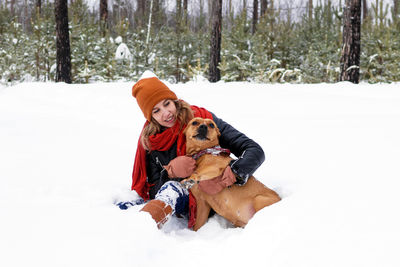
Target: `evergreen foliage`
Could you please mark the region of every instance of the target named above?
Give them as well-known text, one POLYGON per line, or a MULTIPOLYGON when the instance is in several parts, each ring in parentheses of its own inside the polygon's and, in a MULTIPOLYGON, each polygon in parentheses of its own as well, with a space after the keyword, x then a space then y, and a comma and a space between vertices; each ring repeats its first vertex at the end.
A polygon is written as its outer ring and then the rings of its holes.
POLYGON ((389 6, 377 1, 376 4, 372 4, 372 12, 373 18, 369 17, 363 26, 361 45, 362 44, 361 65, 365 67, 361 69, 362 79, 367 80, 372 83, 381 82, 399 81, 400 77, 400 35, 398 25, 394 23, 389 23, 388 16, 389 6))
POLYGON ((33 51, 28 54, 32 57, 31 62, 31 67, 28 71, 36 81, 45 81, 54 80, 55 74, 56 54, 55 41, 55 25, 53 17, 54 7, 53 3, 41 8, 41 14, 39 14, 38 10, 35 10, 35 16, 31 23, 32 33, 30 40, 33 51))
POLYGON ((302 81, 311 83, 316 82, 338 82, 340 59, 340 50, 342 38, 341 28, 342 22, 342 18, 338 15, 342 11, 329 5, 319 5, 313 8, 313 18, 311 19, 305 16, 302 19, 302 23, 306 27, 297 27, 297 33, 300 44, 296 47, 300 49, 294 53, 295 58, 291 61, 293 62, 297 57, 298 61, 296 63, 302 74, 302 81))
POLYGON ((222 80, 229 81, 244 81, 252 79, 252 74, 255 70, 253 62, 254 56, 253 46, 254 40, 253 36, 251 34, 251 23, 247 18, 247 14, 245 10, 242 11, 234 20, 234 25, 237 26, 230 31, 223 31, 223 36, 221 62, 220 67, 222 80))
MULTIPOLYGON (((100 24, 98 12, 89 7, 84 0, 73 0, 69 7, 72 78, 74 83, 84 83, 98 81, 135 80, 147 69, 153 70, 161 78, 173 82, 183 82, 207 76, 210 57, 210 34, 207 9, 200 5, 197 14, 189 14, 188 23, 178 14, 179 10, 168 11, 161 0, 154 0, 151 28, 148 28, 150 7, 147 2, 141 14, 132 9, 126 1, 118 0, 119 6, 109 7, 109 27, 103 32, 100 24), (122 42, 127 46, 132 56, 131 58, 116 58, 116 49, 122 42)), ((223 81, 237 81, 311 83, 338 81, 342 38, 342 7, 330 5, 330 1, 318 4, 312 8, 312 17, 303 9, 303 16, 289 8, 282 9, 275 1, 269 1, 268 9, 259 19, 256 32, 252 35, 250 13, 246 6, 237 12, 229 10, 223 14, 221 62, 219 66, 223 81)), ((5 4, 0 3, 0 83, 7 84, 23 81, 54 81, 56 59, 54 5, 51 1, 46 1, 42 6, 40 15, 35 9, 35 5, 30 5, 27 18, 21 19, 21 12, 13 15, 5 4)), ((377 0, 368 11, 369 16, 363 20, 361 35, 361 62, 360 70, 361 80, 372 83, 400 81, 400 25, 399 12, 387 5, 381 0, 377 0)))

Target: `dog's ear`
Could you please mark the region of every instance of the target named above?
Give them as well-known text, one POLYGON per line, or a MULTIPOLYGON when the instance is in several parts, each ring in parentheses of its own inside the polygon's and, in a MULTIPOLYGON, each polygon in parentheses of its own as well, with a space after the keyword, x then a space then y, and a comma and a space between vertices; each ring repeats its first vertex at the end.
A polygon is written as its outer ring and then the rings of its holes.
POLYGON ((183 135, 186 135, 186 133, 190 125, 191 124, 187 124, 184 130, 183 131, 183 135))
POLYGON ((188 122, 185 128, 182 133, 183 133, 185 136, 188 130, 192 124, 194 120, 194 118, 188 122))
POLYGON ((217 131, 217 136, 220 137, 221 135, 221 134, 218 127, 217 126, 215 122, 213 122, 215 127, 216 133, 217 131))

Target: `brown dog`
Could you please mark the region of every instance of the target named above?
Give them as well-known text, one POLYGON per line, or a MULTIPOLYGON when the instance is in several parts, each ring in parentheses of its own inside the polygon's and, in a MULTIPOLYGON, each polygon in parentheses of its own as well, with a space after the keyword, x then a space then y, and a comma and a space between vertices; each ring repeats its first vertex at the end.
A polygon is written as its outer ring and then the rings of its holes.
POLYGON ((196 160, 197 167, 194 173, 188 178, 181 182, 189 187, 197 203, 196 222, 193 228, 196 231, 206 223, 211 209, 229 221, 236 226, 244 227, 257 211, 280 200, 279 195, 251 176, 245 185, 241 186, 234 184, 213 195, 202 192, 198 185, 199 181, 209 180, 221 175, 232 159, 227 154, 225 155, 215 153, 211 154, 204 152, 207 148, 217 147, 219 150, 219 139, 220 133, 214 121, 209 119, 195 118, 188 123, 184 132, 186 139, 186 153, 191 156, 195 155, 200 156, 196 160))

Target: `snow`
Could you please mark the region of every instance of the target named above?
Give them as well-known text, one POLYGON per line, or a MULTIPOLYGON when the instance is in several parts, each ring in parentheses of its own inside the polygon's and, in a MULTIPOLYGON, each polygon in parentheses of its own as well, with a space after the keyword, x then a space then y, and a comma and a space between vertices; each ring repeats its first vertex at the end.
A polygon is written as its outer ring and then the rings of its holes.
POLYGON ((132 55, 129 49, 125 43, 120 43, 116 50, 115 57, 115 59, 120 60, 125 60, 123 59, 132 60, 132 55))
POLYGON ((139 80, 149 78, 155 77, 158 78, 156 74, 153 72, 149 70, 145 70, 147 71, 144 71, 139 79, 139 80))
POLYGON ((115 43, 117 44, 121 44, 123 40, 121 36, 119 36, 115 38, 115 43))
POLYGON ((136 194, 129 191, 131 173, 137 141, 144 119, 131 93, 132 83, 101 83, 82 85, 73 85, 49 83, 23 83, 10 87, 0 87, 0 266, 120 266, 319 266, 400 266, 398 251, 400 236, 399 194, 400 174, 400 97, 399 84, 355 85, 349 83, 288 85, 284 84, 222 83, 211 84, 203 80, 184 84, 167 84, 182 98, 195 105, 204 106, 258 142, 266 151, 266 161, 254 175, 282 196, 282 201, 258 212, 245 229, 231 227, 223 218, 216 216, 197 232, 186 229, 186 220, 175 218, 160 232, 147 214, 139 212, 141 205, 121 211, 113 204, 118 201, 137 198, 136 194))

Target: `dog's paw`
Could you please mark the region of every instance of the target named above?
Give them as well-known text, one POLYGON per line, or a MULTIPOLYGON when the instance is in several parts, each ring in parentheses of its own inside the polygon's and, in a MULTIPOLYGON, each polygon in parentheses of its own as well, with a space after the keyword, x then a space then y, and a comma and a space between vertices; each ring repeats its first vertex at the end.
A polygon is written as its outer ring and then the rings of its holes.
POLYGON ((181 183, 185 189, 190 189, 195 183, 196 185, 196 181, 192 179, 184 179, 186 180, 181 181, 181 183))

